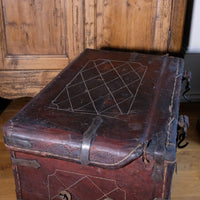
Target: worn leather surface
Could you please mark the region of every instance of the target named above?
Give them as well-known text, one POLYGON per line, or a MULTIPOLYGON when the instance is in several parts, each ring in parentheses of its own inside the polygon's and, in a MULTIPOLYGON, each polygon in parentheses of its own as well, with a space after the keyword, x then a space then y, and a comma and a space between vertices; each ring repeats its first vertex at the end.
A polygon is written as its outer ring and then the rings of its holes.
MULTIPOLYGON (((119 168, 126 165, 132 161, 143 155, 145 149, 150 152, 158 164, 163 165, 165 160, 175 162, 175 146, 179 99, 183 69, 183 60, 179 58, 164 56, 139 54, 139 53, 86 50, 73 62, 65 69, 21 111, 3 127, 5 142, 10 149, 27 152, 50 157, 74 161, 80 163, 80 158, 83 133, 90 127, 95 116, 99 115, 103 121, 96 131, 96 136, 91 144, 89 159, 89 165, 107 168, 119 168)), ((155 180, 160 180, 156 176, 155 180)))
POLYGON ((172 163, 165 161, 162 179, 156 182, 153 180, 152 175, 153 166, 155 162, 152 156, 147 154, 149 161, 146 165, 140 157, 138 159, 126 166, 118 169, 106 169, 90 166, 83 166, 79 164, 62 160, 21 153, 20 152, 14 153, 10 153, 17 159, 21 158, 33 161, 37 161, 41 167, 39 168, 29 167, 21 165, 13 165, 14 175, 15 173, 16 184, 17 198, 25 200, 36 200, 34 199, 43 200, 57 200, 62 199, 59 194, 64 192, 71 195, 71 200, 105 200, 106 198, 110 198, 114 200, 150 200, 161 199, 163 200, 170 199, 170 185, 174 167, 172 163))

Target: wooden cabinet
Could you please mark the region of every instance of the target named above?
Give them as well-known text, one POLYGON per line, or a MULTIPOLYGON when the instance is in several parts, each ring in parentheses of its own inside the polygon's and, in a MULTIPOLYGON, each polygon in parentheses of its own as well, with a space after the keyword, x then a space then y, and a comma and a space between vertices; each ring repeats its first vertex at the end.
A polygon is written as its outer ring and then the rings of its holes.
POLYGON ((185 11, 187 0, 0 0, 0 96, 6 98, 16 98, 24 96, 33 96, 37 93, 70 62, 81 52, 86 48, 117 48, 128 49, 138 51, 143 50, 148 51, 171 52, 179 52, 181 47, 185 11))

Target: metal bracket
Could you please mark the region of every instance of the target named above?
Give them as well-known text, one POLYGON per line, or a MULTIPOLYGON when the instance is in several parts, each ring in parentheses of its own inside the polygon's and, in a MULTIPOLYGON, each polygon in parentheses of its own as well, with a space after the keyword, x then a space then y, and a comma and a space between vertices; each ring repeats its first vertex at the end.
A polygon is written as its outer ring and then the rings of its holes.
POLYGON ((184 71, 183 77, 182 78, 182 82, 186 81, 185 91, 184 91, 182 95, 186 101, 191 102, 190 100, 186 95, 186 93, 190 91, 191 87, 190 83, 191 77, 191 72, 189 71, 184 71))
POLYGON ((11 157, 11 161, 13 165, 17 165, 21 166, 30 167, 37 169, 41 168, 40 167, 40 165, 38 161, 36 160, 34 160, 24 159, 11 157))
POLYGON ((186 147, 189 143, 187 142, 184 144, 183 145, 181 144, 185 139, 187 135, 187 130, 189 126, 189 120, 188 116, 184 115, 180 115, 179 118, 177 132, 177 146, 178 148, 182 148, 186 147))
POLYGON ((101 117, 99 116, 98 116, 94 118, 90 126, 89 127, 83 134, 82 144, 81 149, 80 160, 82 165, 88 165, 89 161, 89 159, 90 147, 93 140, 96 136, 96 132, 99 127, 103 121, 101 117))

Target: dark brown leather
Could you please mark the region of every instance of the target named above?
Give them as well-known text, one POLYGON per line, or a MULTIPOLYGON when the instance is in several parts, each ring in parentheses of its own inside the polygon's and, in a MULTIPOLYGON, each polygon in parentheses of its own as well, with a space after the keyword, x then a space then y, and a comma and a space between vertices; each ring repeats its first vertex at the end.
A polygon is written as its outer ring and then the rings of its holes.
POLYGON ((155 162, 152 156, 148 153, 147 155, 149 162, 145 165, 141 157, 126 166, 118 169, 107 169, 90 166, 85 166, 72 162, 55 159, 16 152, 14 157, 17 159, 23 158, 29 160, 35 160, 40 164, 40 168, 25 167, 20 165, 14 165, 13 168, 16 181, 17 199, 24 200, 58 200, 65 199, 60 194, 69 194, 72 200, 105 200, 109 198, 113 200, 165 200, 170 199, 170 185, 174 167, 174 163, 166 162, 164 163, 163 178, 160 180, 155 182, 152 177, 152 172, 155 162))
POLYGON ((80 158, 83 138, 83 134, 91 125, 93 120, 97 115, 101 117, 102 122, 96 131, 95 137, 91 143, 89 155, 89 164, 105 168, 119 168, 142 156, 147 145, 147 151, 154 153, 156 162, 167 160, 171 162, 175 162, 175 152, 176 132, 180 89, 183 70, 183 60, 175 57, 139 54, 139 53, 86 50, 73 62, 65 69, 43 90, 20 112, 3 127, 5 142, 10 149, 32 153, 45 156, 74 161, 80 163, 80 158))
POLYGON ((179 58, 164 56, 104 51, 87 50, 65 69, 21 111, 3 126, 5 143, 10 150, 16 186, 17 199, 24 200, 57 200, 61 199, 76 200, 162 200, 170 199, 170 187, 174 168, 176 161, 176 137, 180 89, 183 71, 183 60, 179 58))

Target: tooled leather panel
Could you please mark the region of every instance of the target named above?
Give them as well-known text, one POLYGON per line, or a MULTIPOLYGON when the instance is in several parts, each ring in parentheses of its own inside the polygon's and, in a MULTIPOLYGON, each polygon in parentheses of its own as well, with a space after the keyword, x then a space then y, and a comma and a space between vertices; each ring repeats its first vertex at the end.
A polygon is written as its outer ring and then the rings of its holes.
MULTIPOLYGON (((178 101, 177 97, 180 87, 179 83, 182 72, 182 64, 179 63, 180 59, 163 56, 156 56, 133 53, 125 53, 101 51, 102 52, 88 50, 77 59, 56 78, 13 119, 9 122, 4 130, 5 140, 8 146, 45 155, 66 159, 70 159, 79 162, 83 134, 91 124, 94 117, 99 114, 103 119, 103 122, 96 132, 96 137, 91 145, 90 156, 90 164, 107 167, 118 167, 123 166, 133 160, 142 155, 145 144, 151 141, 153 135, 158 133, 162 128, 164 135, 167 131, 167 126, 170 120, 178 112, 177 106, 171 106, 178 101), (133 88, 129 88, 130 79, 129 74, 133 73, 134 70, 138 73, 132 74, 133 80, 136 76, 135 85, 133 88), (108 84, 115 82, 115 78, 122 84, 119 88, 121 92, 118 93, 118 89, 108 84), (94 83, 90 83, 91 77, 95 77, 96 83, 101 84, 94 87, 94 83), (100 94, 104 98, 94 100, 96 94, 100 94), (79 85, 74 94, 71 89, 79 85), (123 68, 127 70, 133 69, 132 71, 120 72, 123 68), (117 73, 122 73, 126 78, 120 77, 117 73), (75 94, 80 88, 83 93, 75 94), (122 96, 126 101, 119 103, 122 96), (129 67, 120 68, 121 65, 129 67), (130 95, 126 97, 120 95, 130 95), (103 93, 107 90, 107 94, 103 93), (83 97, 87 94, 87 98, 83 97)), ((166 139, 171 140, 169 133, 166 139)))

